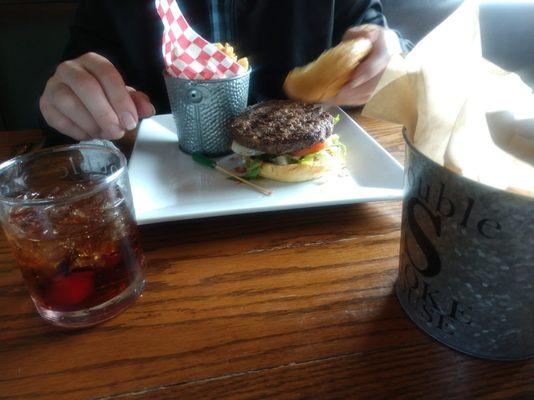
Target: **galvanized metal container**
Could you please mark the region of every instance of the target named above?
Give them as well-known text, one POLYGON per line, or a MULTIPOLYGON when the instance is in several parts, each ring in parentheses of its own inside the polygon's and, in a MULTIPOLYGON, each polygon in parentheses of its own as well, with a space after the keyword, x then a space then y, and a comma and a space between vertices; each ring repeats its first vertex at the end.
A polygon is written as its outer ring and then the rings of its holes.
POLYGON ((397 296, 403 308, 417 326, 439 341, 457 350, 477 357, 500 360, 518 360, 534 357, 534 200, 495 189, 458 176, 427 158, 406 141, 405 195, 403 207, 399 278, 396 285, 397 296))
POLYGON ((172 77, 165 74, 165 81, 170 102, 171 109, 176 125, 180 148, 187 153, 202 153, 209 156, 217 156, 229 153, 232 140, 228 127, 231 119, 241 113, 247 107, 250 72, 246 74, 235 78, 207 80, 190 80, 172 77))

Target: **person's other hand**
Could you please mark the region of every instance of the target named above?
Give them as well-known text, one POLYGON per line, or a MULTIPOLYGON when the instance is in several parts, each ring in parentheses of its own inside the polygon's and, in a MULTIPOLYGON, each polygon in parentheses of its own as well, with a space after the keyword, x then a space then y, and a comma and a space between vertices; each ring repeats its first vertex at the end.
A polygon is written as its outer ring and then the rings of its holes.
POLYGON ((337 105, 354 106, 358 106, 366 104, 371 97, 380 79, 392 56, 401 52, 400 43, 396 34, 392 31, 377 25, 369 24, 351 28, 343 35, 343 40, 350 40, 360 38, 367 38, 372 42, 373 48, 371 52, 366 58, 354 71, 349 82, 343 87, 336 97, 326 101, 337 105))
POLYGON ((139 119, 154 115, 155 110, 147 95, 130 87, 126 86, 120 74, 111 62, 102 56, 95 53, 87 53, 78 58, 61 63, 57 68, 55 73, 48 81, 39 102, 41 113, 48 124, 56 130, 77 140, 84 140, 94 138, 108 139, 112 140, 121 138, 126 130, 132 130, 137 126, 139 119))

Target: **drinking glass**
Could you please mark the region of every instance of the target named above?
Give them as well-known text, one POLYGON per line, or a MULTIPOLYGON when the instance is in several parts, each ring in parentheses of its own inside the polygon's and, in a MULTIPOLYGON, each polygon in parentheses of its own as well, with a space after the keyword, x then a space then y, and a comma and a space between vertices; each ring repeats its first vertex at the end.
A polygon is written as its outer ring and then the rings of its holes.
POLYGON ((144 287, 143 255, 139 240, 128 177, 126 158, 117 148, 80 144, 52 148, 17 157, 0 165, 0 222, 15 259, 19 266, 36 308, 42 318, 55 325, 66 327, 81 327, 93 325, 115 316, 139 297, 144 287))

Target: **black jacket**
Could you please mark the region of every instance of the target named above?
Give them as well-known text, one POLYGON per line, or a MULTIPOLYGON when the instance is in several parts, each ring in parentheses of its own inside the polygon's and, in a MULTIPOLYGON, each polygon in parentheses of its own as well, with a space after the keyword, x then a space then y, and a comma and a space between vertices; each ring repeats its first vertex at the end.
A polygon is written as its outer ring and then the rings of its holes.
MULTIPOLYGON (((339 42, 343 34, 349 27, 366 23, 386 25, 379 0, 234 0, 231 22, 232 37, 227 39, 235 45, 240 56, 248 56, 253 69, 251 85, 251 102, 256 102, 269 98, 283 98, 282 83, 288 71, 294 67, 310 62, 326 49, 339 42)), ((92 50, 109 58, 122 74, 126 83, 148 94, 159 113, 170 112, 162 76, 163 65, 161 49, 162 24, 155 9, 154 0, 81 0, 69 41, 63 59, 72 59, 92 50)), ((212 40, 209 0, 180 0, 179 5, 186 18, 194 29, 208 40, 212 40)))

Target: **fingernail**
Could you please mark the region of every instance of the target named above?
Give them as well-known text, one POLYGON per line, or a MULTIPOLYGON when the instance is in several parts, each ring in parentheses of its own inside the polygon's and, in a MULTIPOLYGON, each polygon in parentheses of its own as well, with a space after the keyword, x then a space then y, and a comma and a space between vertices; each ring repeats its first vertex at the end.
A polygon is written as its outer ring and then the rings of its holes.
POLYGON ((151 109, 152 107, 151 115, 149 116, 152 116, 156 115, 156 111, 155 107, 151 104, 151 109))
POLYGON ((359 78, 357 78, 353 80, 350 85, 351 88, 354 89, 358 87, 363 83, 363 79, 359 78))
POLYGON ((117 125, 111 125, 106 129, 106 133, 111 137, 109 138, 118 138, 122 137, 124 133, 124 129, 117 125))
POLYGON ((119 116, 122 126, 127 130, 132 130, 136 128, 137 124, 137 123, 132 114, 128 112, 121 112, 119 116))

